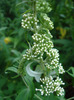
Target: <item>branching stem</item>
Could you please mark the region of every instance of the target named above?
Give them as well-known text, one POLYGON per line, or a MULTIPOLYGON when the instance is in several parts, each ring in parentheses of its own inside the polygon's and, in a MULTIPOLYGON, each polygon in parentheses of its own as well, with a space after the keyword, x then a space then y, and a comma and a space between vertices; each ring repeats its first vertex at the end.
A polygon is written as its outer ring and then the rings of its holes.
POLYGON ((35 94, 36 97, 40 100, 42 100, 39 96, 35 94))

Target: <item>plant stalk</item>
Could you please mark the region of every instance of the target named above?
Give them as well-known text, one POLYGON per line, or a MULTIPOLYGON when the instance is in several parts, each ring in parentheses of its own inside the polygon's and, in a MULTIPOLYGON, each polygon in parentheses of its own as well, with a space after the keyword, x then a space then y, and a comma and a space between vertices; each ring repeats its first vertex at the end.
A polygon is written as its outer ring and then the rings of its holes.
POLYGON ((35 94, 36 97, 40 100, 42 100, 39 96, 35 94))
POLYGON ((74 98, 74 97, 70 97, 72 98, 68 98, 67 100, 73 100, 74 98))

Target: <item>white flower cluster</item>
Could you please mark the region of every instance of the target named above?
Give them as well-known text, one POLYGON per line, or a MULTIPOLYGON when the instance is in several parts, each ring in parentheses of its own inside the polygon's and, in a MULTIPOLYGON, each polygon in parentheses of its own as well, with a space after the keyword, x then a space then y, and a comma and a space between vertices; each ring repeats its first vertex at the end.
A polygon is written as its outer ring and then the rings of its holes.
POLYGON ((57 49, 51 48, 53 49, 50 49, 47 53, 48 58, 45 64, 48 69, 54 69, 58 67, 59 61, 59 54, 57 49), (49 63, 47 63, 48 60, 49 63))
POLYGON ((32 35, 32 37, 34 41, 33 46, 26 50, 26 52, 23 56, 24 60, 33 60, 38 61, 38 63, 42 64, 41 69, 42 67, 42 72, 44 71, 44 78, 40 79, 40 81, 41 81, 43 85, 41 85, 41 89, 36 89, 36 91, 40 91, 42 96, 43 95, 45 94, 46 96, 51 94, 52 93, 56 93, 58 97, 59 96, 64 94, 64 89, 59 85, 64 85, 64 84, 60 78, 56 76, 59 74, 63 74, 65 72, 62 65, 59 62, 59 55, 58 50, 53 48, 54 46, 52 41, 51 40, 52 36, 49 30, 53 29, 54 27, 53 28, 53 23, 50 19, 45 12, 47 12, 51 11, 51 9, 49 3, 44 0, 36 0, 36 8, 39 13, 40 11, 40 22, 38 21, 36 17, 34 17, 34 15, 30 13, 26 14, 23 15, 23 18, 22 23, 21 23, 23 28, 28 29, 32 31, 33 31, 36 33, 32 35), (35 27, 35 31, 34 31, 34 27, 35 27), (45 70, 43 70, 44 68, 45 70), (55 78, 57 79, 54 79, 55 78))
MULTIPOLYGON (((35 41, 33 46, 32 47, 30 51, 30 49, 28 50, 27 51, 25 55, 23 55, 25 60, 26 59, 29 60, 27 59, 32 59, 36 58, 39 59, 43 59, 43 55, 45 51, 47 53, 50 49, 51 51, 52 46, 53 48, 53 43, 47 35, 48 34, 43 34, 35 33, 32 37, 34 41, 35 41)), ((51 35, 50 34, 50 36, 51 36, 51 35)))
POLYGON ((41 95, 46 95, 46 96, 51 94, 52 93, 56 93, 58 97, 59 96, 62 95, 60 96, 64 95, 64 90, 61 86, 60 88, 60 85, 64 85, 63 80, 62 82, 61 78, 58 77, 54 80, 52 76, 48 77, 46 77, 41 79, 40 77, 40 81, 41 81, 43 85, 39 86, 42 88, 40 89, 36 89, 36 91, 40 91, 41 93, 41 95))
POLYGON ((47 15, 48 14, 42 13, 41 12, 41 17, 43 24, 42 22, 42 26, 49 29, 50 30, 52 30, 54 28, 53 23, 47 15))
POLYGON ((33 29, 35 24, 36 26, 38 21, 36 17, 34 17, 34 14, 28 13, 29 14, 24 14, 23 17, 21 24, 23 28, 28 29, 32 31, 35 29, 33 29))
POLYGON ((35 33, 32 37, 34 41, 35 41, 33 46, 31 47, 33 48, 27 49, 27 50, 25 54, 23 56, 25 60, 29 60, 36 59, 40 60, 41 58, 43 60, 44 51, 46 54, 46 58, 47 58, 44 63, 45 67, 48 69, 52 70, 56 68, 58 68, 59 74, 63 74, 64 72, 64 70, 62 66, 61 65, 60 63, 59 65, 59 55, 58 50, 53 48, 53 43, 49 37, 48 38, 47 34, 43 34, 35 33))
POLYGON ((59 74, 61 74, 65 73, 65 69, 64 71, 62 64, 61 66, 61 62, 58 67, 59 69, 58 68, 59 74))
POLYGON ((46 12, 47 13, 51 11, 52 10, 49 3, 44 0, 37 0, 36 3, 36 7, 37 11, 42 12, 46 12))

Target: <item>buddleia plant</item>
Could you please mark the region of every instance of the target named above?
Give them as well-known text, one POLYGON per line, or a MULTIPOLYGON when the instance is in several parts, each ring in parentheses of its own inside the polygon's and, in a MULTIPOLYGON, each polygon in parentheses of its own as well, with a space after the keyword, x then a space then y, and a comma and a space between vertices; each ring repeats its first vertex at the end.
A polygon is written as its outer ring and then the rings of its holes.
POLYGON ((51 6, 47 0, 31 0, 32 8, 29 12, 24 13, 23 16, 21 24, 24 29, 29 31, 33 33, 32 37, 33 41, 33 45, 32 43, 31 45, 29 41, 29 49, 27 49, 19 65, 18 69, 20 74, 24 73, 22 69, 24 68, 26 73, 31 77, 32 77, 34 82, 39 84, 39 85, 37 88, 35 84, 35 90, 36 92, 40 92, 41 95, 46 96, 50 95, 51 94, 57 94, 55 95, 60 96, 64 95, 64 90, 62 86, 64 84, 62 80, 59 76, 59 75, 64 73, 65 72, 62 65, 59 61, 59 54, 58 50, 54 47, 54 45, 52 41, 52 37, 53 37, 50 32, 50 30, 52 30, 54 28, 53 23, 48 15, 48 13, 52 10, 51 7, 51 6), (26 66, 22 65, 28 62, 26 66))

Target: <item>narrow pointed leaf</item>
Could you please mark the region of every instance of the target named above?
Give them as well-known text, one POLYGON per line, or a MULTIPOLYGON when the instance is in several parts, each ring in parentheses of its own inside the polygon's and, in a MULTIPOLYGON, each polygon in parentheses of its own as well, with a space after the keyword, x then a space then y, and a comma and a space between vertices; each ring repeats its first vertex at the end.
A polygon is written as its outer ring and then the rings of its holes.
POLYGON ((6 69, 6 73, 7 71, 11 71, 17 73, 18 73, 18 72, 17 68, 13 67, 9 67, 6 69))

